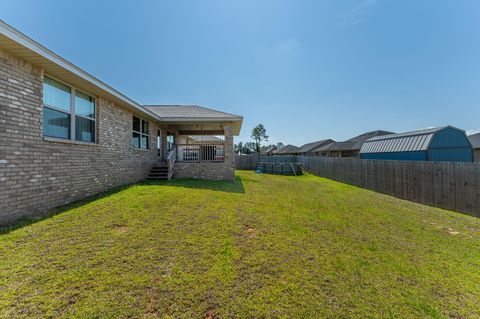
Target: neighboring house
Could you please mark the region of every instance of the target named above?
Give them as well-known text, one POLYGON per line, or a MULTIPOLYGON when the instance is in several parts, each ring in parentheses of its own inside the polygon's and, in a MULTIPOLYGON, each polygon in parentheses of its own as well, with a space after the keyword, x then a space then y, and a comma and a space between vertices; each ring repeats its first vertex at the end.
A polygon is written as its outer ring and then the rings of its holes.
POLYGON ((359 135, 352 138, 346 141, 340 142, 336 142, 322 146, 313 150, 314 155, 318 156, 337 157, 358 157, 360 149, 365 141, 373 137, 380 136, 393 133, 388 131, 376 130, 359 135))
POLYGON ((221 138, 217 136, 210 135, 195 135, 193 136, 188 136, 186 139, 186 143, 192 144, 199 143, 211 143, 213 144, 224 143, 224 140, 221 138))
POLYGON ((193 135, 191 136, 179 136, 179 137, 176 142, 177 145, 202 144, 223 144, 224 140, 220 137, 212 135, 211 136, 207 135, 193 135))
POLYGON ((298 155, 307 156, 315 156, 315 149, 334 143, 335 141, 331 139, 326 139, 320 141, 308 143, 303 145, 299 148, 298 155))
POLYGON ((10 222, 22 217, 37 215, 57 206, 62 205, 123 185, 136 182, 151 176, 167 176, 227 180, 234 180, 233 136, 240 133, 243 117, 193 105, 187 106, 143 106, 136 102, 57 55, 0 20, 0 223, 10 222), (197 145, 185 152, 175 141, 185 136, 191 137, 199 135, 224 136, 224 141, 197 145), (153 166, 159 169, 151 173, 153 166))
POLYGON ((465 133, 465 131, 451 126, 442 127, 433 128, 375 137, 366 141, 361 148, 360 155, 362 159, 395 160, 428 161, 473 162, 473 149, 465 133))
POLYGON ((299 148, 293 145, 289 144, 273 152, 274 155, 297 155, 299 151, 299 148))
POLYGON ((265 150, 260 152, 260 155, 265 155, 269 156, 273 155, 274 151, 278 150, 277 149, 277 147, 273 145, 271 146, 265 150))
POLYGON ((474 160, 476 161, 480 161, 480 133, 476 133, 476 134, 469 135, 468 138, 473 148, 474 152, 474 160))

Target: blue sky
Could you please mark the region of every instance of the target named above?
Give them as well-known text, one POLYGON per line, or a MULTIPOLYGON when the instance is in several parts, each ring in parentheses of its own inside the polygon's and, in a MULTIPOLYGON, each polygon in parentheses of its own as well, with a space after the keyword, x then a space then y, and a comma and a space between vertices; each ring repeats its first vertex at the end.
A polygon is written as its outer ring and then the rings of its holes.
POLYGON ((324 138, 345 139, 366 131, 378 129, 401 131, 449 124, 466 129, 480 129, 480 0, 438 0, 329 0, 262 0, 92 1, 2 0, 0 18, 60 55, 142 104, 198 104, 245 116, 244 123, 239 141, 248 141, 251 129, 258 123, 264 124, 272 142, 292 143, 297 145, 324 138))

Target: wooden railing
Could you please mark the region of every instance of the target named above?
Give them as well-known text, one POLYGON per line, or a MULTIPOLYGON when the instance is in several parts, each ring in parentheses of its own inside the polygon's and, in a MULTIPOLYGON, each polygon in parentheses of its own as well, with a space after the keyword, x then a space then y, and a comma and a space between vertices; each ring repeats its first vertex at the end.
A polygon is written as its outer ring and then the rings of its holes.
POLYGON ((173 176, 173 171, 174 165, 176 161, 176 154, 175 147, 173 147, 173 149, 169 151, 167 158, 168 170, 168 180, 170 180, 173 176))
POLYGON ((225 158, 225 149, 224 144, 180 144, 176 146, 178 162, 188 162, 192 163, 197 162, 224 162, 225 158))

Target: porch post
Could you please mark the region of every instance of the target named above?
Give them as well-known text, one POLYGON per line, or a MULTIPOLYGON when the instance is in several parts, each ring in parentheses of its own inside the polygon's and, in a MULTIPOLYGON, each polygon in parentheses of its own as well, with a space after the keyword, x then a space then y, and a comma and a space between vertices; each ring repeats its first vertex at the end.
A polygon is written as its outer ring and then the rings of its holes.
POLYGON ((224 127, 225 150, 225 163, 231 167, 235 166, 234 165, 233 146, 233 126, 230 124, 225 124, 224 127))
POLYGON ((168 129, 164 128, 159 129, 161 130, 161 156, 162 160, 166 160, 168 155, 167 146, 168 148, 167 141, 167 130, 168 129))

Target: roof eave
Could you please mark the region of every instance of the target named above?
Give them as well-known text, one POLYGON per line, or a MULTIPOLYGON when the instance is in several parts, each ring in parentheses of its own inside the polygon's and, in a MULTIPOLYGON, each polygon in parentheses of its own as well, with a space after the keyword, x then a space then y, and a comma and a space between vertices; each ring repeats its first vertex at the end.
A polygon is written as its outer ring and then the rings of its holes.
POLYGON ((131 99, 63 58, 9 25, 0 19, 0 38, 10 47, 14 50, 16 55, 28 62, 30 62, 40 68, 44 69, 46 74, 63 80, 61 74, 69 78, 67 82, 71 85, 84 90, 88 93, 102 97, 143 116, 147 119, 157 121, 161 123, 184 123, 188 122, 199 123, 211 123, 234 122, 234 135, 239 135, 243 121, 243 117, 235 115, 224 117, 206 117, 200 118, 196 117, 180 118, 162 117, 154 112, 131 99))
POLYGON ((212 118, 200 117, 194 118, 196 117, 184 118, 175 118, 169 117, 167 118, 163 117, 158 120, 161 124, 196 124, 200 123, 204 124, 213 123, 217 124, 232 123, 233 125, 233 130, 232 135, 236 136, 240 135, 241 128, 243 123, 243 117, 236 117, 220 118, 216 117, 212 118))
POLYGON ((161 117, 158 119, 162 122, 174 122, 178 123, 193 122, 243 122, 243 117, 220 117, 222 118, 216 117, 183 117, 185 118, 177 117, 161 117))
MULTIPOLYGON (((0 20, 0 34, 24 48, 44 59, 44 64, 51 63, 59 67, 72 74, 80 79, 85 81, 103 91, 107 97, 113 98, 114 102, 126 105, 154 119, 158 120, 159 118, 156 114, 144 108, 139 104, 103 82, 53 52, 14 28, 9 25, 2 20, 0 20)), ((39 67, 45 67, 41 62, 39 67)), ((70 84, 75 85, 75 83, 70 84)))

